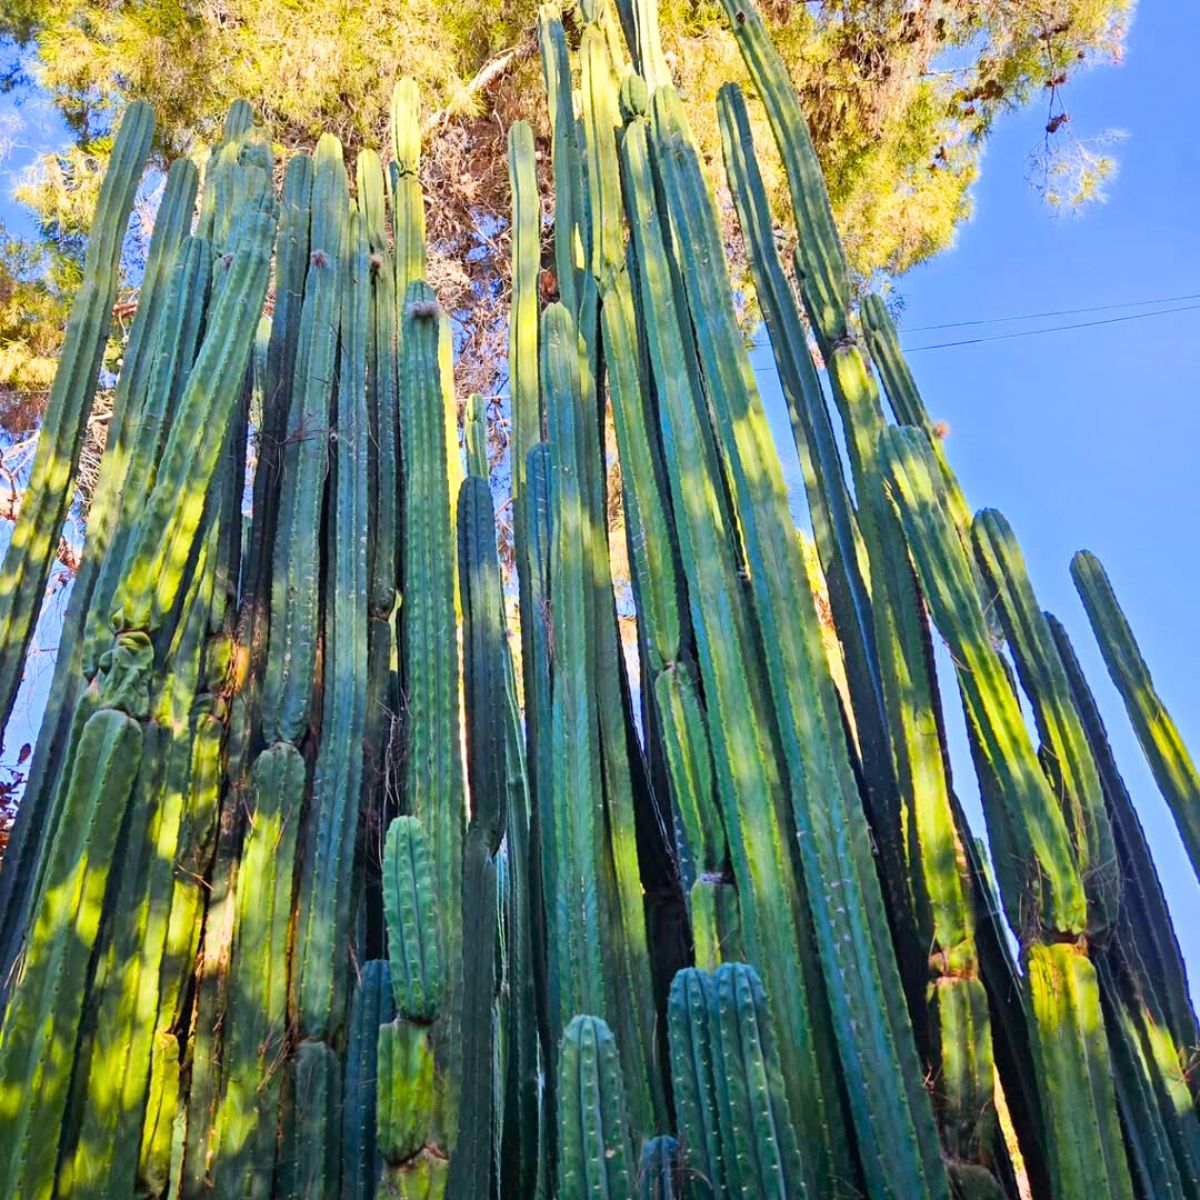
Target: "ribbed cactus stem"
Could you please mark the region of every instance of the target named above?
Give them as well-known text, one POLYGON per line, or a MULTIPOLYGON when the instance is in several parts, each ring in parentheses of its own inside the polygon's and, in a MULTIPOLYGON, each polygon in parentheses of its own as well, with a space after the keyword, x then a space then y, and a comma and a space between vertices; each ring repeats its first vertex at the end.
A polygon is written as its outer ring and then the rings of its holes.
MULTIPOLYGON (((403 303, 410 285, 426 275, 426 248, 424 200, 420 183, 420 103, 416 82, 407 76, 396 83, 391 104, 391 130, 393 157, 391 174, 394 242, 395 295, 398 305, 403 303)), ((397 320, 402 320, 403 314, 398 311, 397 320)))
POLYGON ((1086 953, 1087 903, 1065 820, 1034 753, 1006 668, 990 641, 974 577, 941 485, 940 472, 923 431, 907 427, 887 430, 879 442, 889 484, 936 626, 949 643, 963 700, 974 731, 989 833, 1006 912, 1023 946, 1030 1039, 1044 1120, 1050 1179, 1056 1198, 1096 1192, 1118 1196, 1131 1196, 1131 1184, 1119 1138, 1114 1094, 1100 1016, 1097 977, 1086 953))
POLYGON ((458 542, 464 625, 464 677, 471 816, 465 840, 462 905, 464 928, 470 932, 463 940, 463 1037, 459 1135, 451 1161, 447 1195, 465 1200, 491 1192, 500 1133, 500 1114, 496 1109, 498 1079, 493 1029, 500 964, 497 960, 498 906, 497 857, 507 822, 508 746, 506 723, 508 700, 501 587, 495 544, 495 522, 489 485, 475 474, 462 485, 458 509, 458 542))
POLYGON ((554 239, 557 284, 562 303, 575 316, 578 312, 582 297, 582 275, 589 258, 589 228, 586 223, 581 156, 572 96, 570 63, 565 33, 556 6, 546 4, 539 9, 538 36, 552 132, 552 159, 555 184, 554 239))
POLYGON ((690 341, 690 324, 673 279, 667 236, 659 217, 650 165, 647 121, 638 118, 626 128, 622 146, 626 200, 635 245, 652 374, 659 396, 659 418, 673 507, 710 724, 712 756, 740 909, 746 953, 769 973, 777 1024, 786 1031, 784 1074, 795 1111, 804 1115, 806 1138, 825 1151, 816 1164, 816 1177, 823 1181, 853 1168, 831 1165, 836 1153, 814 1057, 809 988, 793 916, 803 904, 786 855, 775 799, 777 781, 758 704, 747 624, 728 525, 722 508, 712 433, 704 419, 699 377, 684 352, 690 341))
POLYGON ((842 1064, 850 1080, 851 1106, 868 1186, 877 1194, 899 1185, 914 1195, 945 1196, 948 1190, 942 1163, 928 1148, 935 1133, 928 1097, 922 1087, 908 1010, 896 999, 899 981, 895 955, 884 921, 879 884, 857 786, 851 773, 844 736, 779 466, 737 323, 711 194, 704 181, 677 94, 664 87, 654 95, 654 121, 664 191, 686 269, 684 279, 726 477, 737 508, 758 624, 767 645, 766 672, 781 738, 804 879, 842 1064))
POLYGON ((780 1198, 807 1195, 808 1170, 802 1160, 784 1090, 777 1049, 762 984, 752 966, 727 962, 711 974, 692 968, 678 973, 672 985, 668 1007, 669 1039, 685 1177, 707 1181, 713 1195, 749 1195, 780 1198))
POLYGON ((512 291, 509 332, 509 388, 512 413, 511 453, 514 506, 519 506, 524 487, 526 460, 530 451, 542 438, 541 404, 538 377, 539 280, 541 256, 541 200, 538 188, 535 147, 531 126, 519 120, 510 127, 508 141, 508 165, 512 202, 512 291))
POLYGON ((340 1026, 345 997, 353 888, 353 869, 363 775, 363 742, 366 728, 368 643, 368 466, 367 351, 370 304, 369 242, 362 214, 355 210, 350 217, 350 252, 345 259, 331 505, 323 671, 322 737, 315 767, 300 882, 296 956, 296 1004, 303 1035, 328 1038, 340 1026))
POLYGON ((441 368, 442 315, 430 287, 418 281, 408 289, 403 320, 402 349, 402 418, 406 464, 405 479, 404 600, 401 613, 408 746, 404 782, 406 811, 420 818, 429 842, 442 943, 453 980, 461 961, 461 911, 453 898, 461 896, 464 811, 460 724, 460 673, 455 604, 456 581, 452 510, 450 500, 451 456, 457 456, 457 445, 448 444, 446 422, 448 398, 441 368))
POLYGON ((214 477, 236 401, 240 398, 268 280, 275 221, 272 213, 255 212, 238 247, 219 262, 223 280, 214 280, 214 292, 219 290, 193 370, 189 376, 157 472, 155 486, 145 504, 131 545, 124 576, 114 600, 113 624, 116 629, 155 629, 174 608, 204 510, 204 500, 209 483, 214 477), (179 504, 179 488, 186 480, 188 503, 179 504))
POLYGON ((47 403, 34 462, 4 560, 3 585, 0 589, 0 729, 7 725, 21 680, 24 658, 40 612, 45 587, 72 494, 72 486, 110 326, 113 305, 120 278, 119 267, 123 237, 149 151, 155 123, 154 111, 140 100, 130 105, 122 117, 93 217, 80 287, 74 298, 55 377, 47 403))
POLYGON ((277 743, 259 755, 251 775, 251 820, 239 868, 229 995, 239 998, 226 1017, 224 1052, 224 1086, 213 1125, 210 1175, 218 1194, 268 1196, 286 1048, 289 973, 288 942, 297 836, 305 787, 305 765, 298 751, 288 743, 277 743))
POLYGON ((92 987, 96 1029, 82 1091, 82 1118, 75 1148, 60 1172, 59 1189, 81 1197, 134 1193, 141 1145, 142 1117, 146 1102, 173 890, 172 872, 183 826, 183 810, 190 787, 192 762, 189 714, 197 689, 215 578, 219 529, 214 522, 200 553, 170 652, 173 669, 162 681, 142 736, 143 762, 132 801, 139 816, 129 830, 105 948, 92 987))
POLYGON ((379 1027, 393 1020, 394 1008, 389 967, 386 960, 370 960, 361 970, 350 1006, 342 1103, 342 1197, 346 1200, 372 1200, 380 1169, 380 1160, 377 1147, 377 1088, 379 1027))
POLYGON ((1115 923, 1119 907, 1120 879, 1109 816, 1106 811, 1099 774, 1070 692, 1069 683, 1048 622, 1037 603, 1015 535, 1004 516, 994 510, 982 510, 975 518, 972 526, 976 557, 991 588, 1023 688, 1032 705, 1042 745, 1042 757, 1061 802, 1089 898, 1091 932, 1100 933, 1115 923))
POLYGON ((349 208, 346 173, 339 139, 323 134, 314 157, 311 240, 291 403, 283 452, 282 491, 273 555, 270 638, 263 709, 265 740, 299 742, 306 728, 311 706, 320 617, 319 575, 321 486, 328 470, 330 416, 349 231, 349 208))
POLYGON ((583 1015, 575 1017, 563 1032, 558 1083, 559 1185, 557 1194, 564 1200, 606 1200, 632 1196, 632 1157, 620 1061, 614 1037, 605 1022, 595 1017, 583 1015))
POLYGON ((1118 602, 1110 580, 1096 556, 1082 550, 1072 558, 1071 572, 1113 681, 1121 695, 1137 738, 1160 790, 1169 807, 1196 875, 1200 878, 1200 774, 1170 714, 1155 689, 1150 672, 1129 623, 1118 602))
POLYGON ((23 967, 0 1028, 0 1114, 7 1134, 0 1145, 0 1182, 6 1195, 48 1200, 52 1195, 74 1059, 62 1049, 75 1045, 86 1001, 90 959, 98 936, 105 893, 142 759, 142 730, 138 721, 147 715, 152 651, 148 637, 141 632, 123 635, 101 663, 99 705, 83 725, 68 778, 62 820, 49 852, 45 885, 34 915, 23 967))
POLYGON ((606 1011, 602 940, 593 935, 602 922, 597 875, 603 831, 603 794, 591 639, 590 525, 584 490, 586 472, 580 399, 578 338, 574 321, 561 303, 546 308, 542 321, 542 378, 550 437, 553 543, 550 557, 553 673, 551 727, 552 794, 541 810, 543 836, 546 841, 544 890, 547 910, 552 1024, 556 1039, 575 1013, 606 1011))

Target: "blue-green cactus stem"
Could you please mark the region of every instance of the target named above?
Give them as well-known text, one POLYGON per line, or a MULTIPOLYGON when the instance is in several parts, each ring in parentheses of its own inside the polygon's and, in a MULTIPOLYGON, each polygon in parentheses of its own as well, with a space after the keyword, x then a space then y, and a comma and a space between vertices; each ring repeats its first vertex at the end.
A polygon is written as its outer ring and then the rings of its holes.
POLYGON ((323 664, 322 734, 314 774, 300 881, 296 943, 296 1003, 301 1031, 308 1037, 329 1037, 340 1024, 345 997, 353 890, 353 867, 363 775, 363 745, 366 723, 368 648, 368 467, 367 350, 371 284, 367 231, 360 211, 350 216, 350 252, 345 261, 333 468, 328 525, 326 623, 323 664))
POLYGON ((1087 551, 1079 551, 1071 561, 1071 572, 1111 677, 1123 699, 1131 723, 1160 790, 1171 811, 1196 875, 1200 879, 1200 774, 1170 714, 1158 694, 1131 627, 1118 602, 1108 576, 1097 558, 1087 551))
POLYGON ((298 742, 307 728, 312 699, 320 614, 320 514, 323 486, 329 466, 329 427, 349 232, 349 207, 346 172, 338 139, 326 133, 319 141, 314 159, 311 241, 291 401, 282 464, 282 490, 273 555, 270 636, 263 710, 263 733, 267 743, 281 739, 298 742))
POLYGON ((120 257, 123 237, 149 150, 156 120, 151 106, 139 101, 130 105, 122 117, 93 217, 80 287, 74 298, 56 373, 48 398, 37 451, 5 557, 0 599, 0 729, 6 725, 21 681, 24 658, 40 612, 44 590, 72 494, 72 486, 110 326, 112 309, 120 277, 120 257))

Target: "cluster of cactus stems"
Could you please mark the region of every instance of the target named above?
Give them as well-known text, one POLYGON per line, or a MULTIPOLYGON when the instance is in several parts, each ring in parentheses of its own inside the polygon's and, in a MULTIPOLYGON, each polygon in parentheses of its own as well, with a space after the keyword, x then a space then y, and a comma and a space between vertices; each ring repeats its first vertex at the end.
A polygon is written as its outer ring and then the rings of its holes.
MULTIPOLYGON (((1063 626, 1040 608, 1012 529, 995 510, 971 515, 877 294, 858 305, 798 98, 756 12, 723 0, 755 97, 728 83, 718 97, 724 173, 788 407, 814 539, 798 534, 736 311, 716 197, 659 42, 654 0, 584 0, 569 19, 546 5, 537 27, 547 98, 554 239, 547 241, 533 130, 510 129, 512 283, 505 489, 493 480, 488 404, 454 396, 452 326, 427 280, 419 100, 411 80, 396 85, 389 157, 362 149, 351 173, 335 136, 290 160, 276 195, 271 148, 247 104, 236 104, 202 171, 182 160, 167 173, 33 768, 0 877, 0 1192, 15 1197, 678 1198, 1200 1198, 1197 1019, 1160 882, 1094 699, 1063 626), (986 822, 986 846, 969 829, 951 779, 940 704, 953 683, 964 709, 986 822), (794 271, 784 262, 755 147, 754 105, 765 111, 791 194, 794 271), (624 644, 611 562, 609 477, 614 446, 637 633, 624 644), (515 577, 506 582, 496 547, 496 502, 510 506, 515 577), (949 646, 953 680, 935 674, 934 637, 949 646)), ((106 341, 122 236, 151 144, 153 114, 131 105, 118 133, 36 460, 0 587, 0 702, 7 719, 66 506, 106 341)), ((1082 552, 1071 568, 1113 679, 1200 874, 1200 781, 1098 561, 1082 552)))

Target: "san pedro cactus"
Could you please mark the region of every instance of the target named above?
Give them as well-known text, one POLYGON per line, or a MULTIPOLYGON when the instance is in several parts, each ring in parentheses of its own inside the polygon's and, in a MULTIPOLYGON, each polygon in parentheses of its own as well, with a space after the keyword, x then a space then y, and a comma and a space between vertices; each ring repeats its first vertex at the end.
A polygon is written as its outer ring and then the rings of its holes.
POLYGON ((341 1195, 344 1200, 372 1200, 380 1171, 377 1130, 378 1029, 393 1020, 394 1008, 389 966, 387 960, 373 960, 363 965, 352 1000, 347 1031, 347 1046, 342 1099, 342 1174, 341 1195))
POLYGON ((620 1064, 615 1041, 605 1021, 583 1014, 574 1018, 564 1029, 558 1079, 559 1196, 564 1200, 604 1200, 633 1195, 632 1176, 633 1166, 620 1064))
POLYGON ((45 885, 36 910, 22 971, 0 1027, 0 1110, 8 1133, 0 1150, 0 1177, 7 1195, 50 1198, 74 1060, 63 1048, 74 1045, 86 1000, 90 958, 98 936, 105 892, 142 757, 142 731, 139 722, 148 712, 151 648, 147 635, 133 632, 120 638, 101 664, 99 706, 84 725, 74 757, 62 819, 49 856, 45 885))
POLYGON ((1094 555, 1082 550, 1072 558, 1071 573, 1104 656, 1109 673, 1120 692, 1132 724, 1160 790, 1170 809, 1196 874, 1200 879, 1200 774, 1172 718, 1157 693, 1148 668, 1102 564, 1094 555))
POLYGON ((37 622, 43 594, 71 496, 72 483, 95 391, 118 284, 122 241, 149 151, 155 123, 153 108, 143 102, 133 102, 123 115, 94 214, 80 287, 74 299, 58 367, 47 405, 37 452, 4 562, 4 586, 0 590, 0 727, 6 725, 20 684, 25 653, 37 622))
MULTIPOLYGON (((799 243, 799 278, 784 273, 746 97, 727 86, 718 101, 726 174, 789 405, 813 517, 815 550, 797 532, 738 319, 715 197, 659 40, 654 0, 584 0, 571 35, 553 6, 537 20, 550 123, 546 157, 525 124, 510 131, 514 261, 508 393, 459 401, 454 392, 455 327, 428 282, 417 87, 402 79, 393 97, 389 163, 363 148, 351 183, 335 137, 290 160, 277 201, 272 149, 249 104, 235 103, 200 181, 190 163, 171 168, 114 403, 113 425, 23 815, 0 877, 0 1187, 5 1195, 463 1200, 807 1196, 989 1200, 1030 1191, 1054 1199, 1200 1196, 1195 1018, 1182 957, 1145 837, 1064 629, 1040 610, 1012 531, 993 511, 972 520, 878 296, 853 313, 850 277, 797 94, 753 9, 727 0, 731 26, 785 162, 799 243), (950 647, 991 844, 977 843, 951 787, 932 638, 950 647), (1025 725, 1018 685, 1034 710, 1040 754, 1025 725), (631 587, 614 573, 623 529, 631 587), (553 223, 538 189, 553 170, 553 223)), ((134 107, 97 226, 83 334, 74 316, 44 441, 61 456, 90 395, 109 317, 99 304, 149 129, 134 107)), ((1098 566, 1084 555, 1074 567, 1103 649, 1187 837, 1190 768, 1098 566)), ((31 493, 24 564, 0 609, 11 630, 71 468, 31 493)), ((0 623, 0 701, 21 654, 0 623)))
POLYGON ((668 1011, 670 1050, 678 1113, 683 1194, 696 1197, 738 1195, 773 1197, 803 1196, 811 1192, 811 1167, 802 1160, 784 1090, 778 1055, 762 985, 752 967, 728 962, 711 974, 695 968, 679 972, 672 985, 668 1011))

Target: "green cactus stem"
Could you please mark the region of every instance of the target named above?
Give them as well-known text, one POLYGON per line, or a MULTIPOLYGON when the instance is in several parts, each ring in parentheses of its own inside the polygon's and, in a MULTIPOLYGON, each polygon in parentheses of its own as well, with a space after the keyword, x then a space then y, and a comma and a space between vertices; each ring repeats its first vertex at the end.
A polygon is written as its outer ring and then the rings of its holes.
POLYGON ((282 464, 282 490, 273 555, 270 636, 263 709, 264 737, 268 743, 281 739, 298 743, 307 728, 312 698, 319 625, 320 509, 323 483, 328 470, 331 399, 348 250, 349 210, 346 173, 339 139, 327 134, 319 141, 314 159, 311 242, 293 385, 282 464))
POLYGON ((299 915, 295 951, 295 1001, 303 1036, 328 1038, 340 1026, 345 1000, 354 880, 353 864, 363 778, 363 743, 366 725, 368 649, 368 467, 367 352, 370 293, 369 244, 364 219, 357 210, 350 215, 350 251, 345 261, 332 485, 330 507, 327 592, 323 668, 322 736, 314 773, 298 898, 299 915))
POLYGON ((1111 677, 1121 695, 1129 718, 1159 788, 1171 811, 1195 873, 1200 879, 1200 775, 1177 727, 1155 689, 1151 675, 1131 627, 1120 606, 1104 568, 1093 554, 1080 550, 1071 561, 1071 572, 1111 677))
POLYGON ((25 655, 40 612, 43 595, 71 498, 73 481, 97 383, 118 284, 122 240, 150 148, 156 119, 150 105, 139 101, 130 105, 122 117, 93 217, 80 287, 73 302, 58 366, 47 403, 37 451, 5 557, 0 599, 0 729, 6 726, 20 685, 25 655))
POLYGON ((558 1090, 559 1196, 563 1200, 604 1200, 633 1196, 632 1156, 619 1054, 612 1034, 605 1022, 593 1016, 575 1016, 564 1030, 559 1068, 558 1090))
POLYGON ((138 721, 146 716, 152 649, 145 633, 124 634, 101 663, 99 705, 83 726, 73 758, 60 828, 49 851, 45 884, 35 911, 24 962, 0 1028, 0 1114, 7 1134, 0 1149, 0 1182, 6 1195, 48 1200, 53 1192, 57 1158, 74 1061, 67 1047, 74 1047, 88 993, 91 955, 99 933, 103 903, 142 758, 142 730, 138 721))

